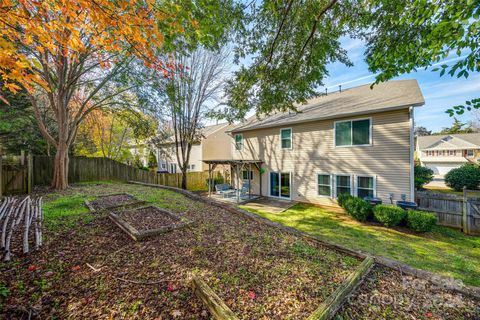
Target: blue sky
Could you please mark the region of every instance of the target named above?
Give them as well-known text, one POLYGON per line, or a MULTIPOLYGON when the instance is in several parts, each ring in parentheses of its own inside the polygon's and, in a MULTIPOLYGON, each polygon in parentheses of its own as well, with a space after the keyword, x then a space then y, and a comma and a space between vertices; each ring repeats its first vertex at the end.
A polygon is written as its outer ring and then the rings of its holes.
MULTIPOLYGON (((444 112, 453 105, 462 104, 466 101, 480 96, 480 74, 476 73, 472 73, 468 79, 462 78, 458 79, 447 75, 440 77, 438 72, 432 72, 431 68, 426 70, 422 69, 412 73, 403 75, 394 79, 417 79, 425 99, 425 105, 415 109, 415 118, 416 126, 423 126, 430 130, 438 131, 444 127, 450 126, 454 119, 444 112)), ((338 91, 338 85, 341 84, 343 89, 373 82, 375 77, 368 69, 367 65, 364 60, 364 56, 365 46, 361 40, 346 38, 342 40, 343 46, 348 52, 350 58, 354 65, 353 67, 347 67, 340 63, 331 64, 328 68, 330 75, 324 82, 329 92, 338 91)), ((457 118, 463 122, 467 122, 473 117, 468 113, 457 118)), ((457 57, 452 57, 441 63, 449 64, 457 57)))

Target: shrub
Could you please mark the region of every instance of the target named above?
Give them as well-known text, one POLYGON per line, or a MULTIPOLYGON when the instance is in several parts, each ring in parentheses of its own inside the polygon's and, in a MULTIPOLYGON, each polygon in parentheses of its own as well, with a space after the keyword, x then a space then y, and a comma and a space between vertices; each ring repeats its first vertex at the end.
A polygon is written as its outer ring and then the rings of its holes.
POLYGON ((389 227, 398 225, 403 219, 407 213, 403 209, 394 205, 378 205, 373 208, 374 217, 377 221, 381 223, 385 226, 389 227))
POLYGON ((418 232, 425 232, 430 231, 437 222, 437 218, 435 214, 429 212, 413 210, 408 210, 406 219, 407 221, 407 226, 411 229, 418 232))
POLYGON ((372 206, 366 201, 357 197, 355 197, 349 196, 344 202, 344 207, 348 214, 354 218, 355 219, 362 222, 366 221, 372 214, 372 206))
POLYGON ((427 167, 426 167, 419 165, 415 165, 414 170, 414 181, 415 187, 417 190, 422 189, 425 184, 427 184, 433 180, 433 170, 427 167))
POLYGON ((337 202, 339 206, 344 207, 346 200, 353 198, 353 196, 347 193, 341 193, 337 198, 337 202))
POLYGON ((480 166, 475 164, 465 164, 460 167, 450 170, 445 176, 445 184, 456 191, 461 191, 464 186, 465 186, 469 189, 477 190, 479 188, 480 180, 480 166))

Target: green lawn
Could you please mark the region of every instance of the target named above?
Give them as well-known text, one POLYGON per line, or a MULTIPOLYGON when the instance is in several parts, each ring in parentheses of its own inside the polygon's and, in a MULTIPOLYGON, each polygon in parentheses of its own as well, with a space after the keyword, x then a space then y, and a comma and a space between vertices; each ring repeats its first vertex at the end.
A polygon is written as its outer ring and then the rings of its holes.
MULTIPOLYGON (((429 191, 436 193, 441 193, 450 194, 454 195, 463 196, 463 191, 456 191, 452 189, 448 188, 434 187, 425 187, 426 190, 429 191)), ((469 197, 480 197, 480 191, 470 191, 467 193, 469 197)))
POLYGON ((417 268, 435 272, 458 279, 469 285, 480 286, 480 237, 467 236, 458 231, 438 226, 431 232, 424 234, 413 234, 379 226, 365 224, 355 221, 345 214, 332 212, 327 209, 316 207, 306 204, 298 204, 283 212, 277 214, 251 209, 245 206, 240 207, 269 219, 314 235, 326 240, 354 249, 398 260, 417 268))

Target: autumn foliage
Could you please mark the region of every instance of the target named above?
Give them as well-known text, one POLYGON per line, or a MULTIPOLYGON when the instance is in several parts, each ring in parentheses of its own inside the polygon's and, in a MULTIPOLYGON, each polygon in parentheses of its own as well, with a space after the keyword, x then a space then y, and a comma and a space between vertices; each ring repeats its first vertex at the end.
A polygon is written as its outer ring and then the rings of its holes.
POLYGON ((161 21, 172 21, 168 32, 182 32, 181 26, 175 23, 175 10, 168 12, 157 8, 154 0, 139 1, 77 0, 17 1, 3 0, 0 9, 0 74, 6 87, 12 91, 20 89, 18 84, 32 92, 35 83, 48 90, 48 79, 42 77, 41 65, 39 62, 47 60, 49 56, 57 56, 72 60, 80 60, 86 52, 93 51, 101 66, 107 68, 116 60, 109 60, 105 53, 122 52, 127 48, 135 55, 145 61, 146 66, 167 70, 168 64, 158 59, 155 50, 163 45, 164 33, 158 26, 161 21))
POLYGON ((128 70, 128 62, 135 58, 143 61, 144 65, 164 73, 164 75, 171 74, 174 69, 173 64, 160 58, 159 52, 166 39, 183 32, 183 25, 187 24, 191 27, 196 24, 182 8, 171 3, 152 0, 133 1, 123 0, 49 0, 43 1, 23 0, 3 0, 0 5, 0 83, 13 93, 23 88, 32 104, 40 131, 47 142, 56 148, 54 174, 52 185, 59 190, 68 186, 68 151, 76 136, 79 124, 94 110, 122 103, 121 99, 114 98, 119 94, 126 92, 129 88, 106 88, 115 76, 128 70), (53 131, 44 124, 46 113, 53 114, 56 125, 53 131))

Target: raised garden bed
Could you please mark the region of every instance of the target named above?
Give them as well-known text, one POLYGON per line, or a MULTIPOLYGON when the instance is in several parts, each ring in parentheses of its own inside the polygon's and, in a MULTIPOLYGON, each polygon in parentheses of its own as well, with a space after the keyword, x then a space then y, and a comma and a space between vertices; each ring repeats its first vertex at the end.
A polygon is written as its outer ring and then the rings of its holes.
POLYGON ((144 207, 136 208, 119 211, 113 211, 109 212, 109 218, 115 223, 133 239, 139 241, 149 237, 161 234, 190 225, 191 221, 183 218, 183 219, 168 211, 155 206, 146 206, 144 207))
MULTIPOLYGON (((332 318, 348 297, 364 279, 374 264, 374 259, 371 257, 367 257, 343 282, 325 301, 320 304, 317 309, 306 318, 308 320, 327 320, 332 318)), ((193 276, 191 283, 195 294, 204 304, 212 315, 217 320, 237 320, 238 318, 225 303, 203 280, 196 276, 193 276)), ((253 296, 249 296, 252 300, 253 296)))
POLYGON ((95 200, 91 201, 85 200, 85 203, 91 212, 96 212, 115 209, 123 207, 132 207, 139 206, 145 204, 145 201, 140 201, 135 197, 127 193, 119 193, 117 194, 113 194, 101 196, 97 197, 95 200))

